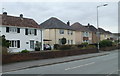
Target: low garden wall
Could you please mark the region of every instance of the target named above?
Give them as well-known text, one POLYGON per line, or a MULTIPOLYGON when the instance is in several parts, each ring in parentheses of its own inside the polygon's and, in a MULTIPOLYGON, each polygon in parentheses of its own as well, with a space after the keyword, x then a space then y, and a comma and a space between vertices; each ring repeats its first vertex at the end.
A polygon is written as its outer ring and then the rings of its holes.
POLYGON ((52 58, 63 57, 67 56, 78 55, 92 53, 97 53, 97 49, 95 48, 93 49, 81 49, 77 50, 79 49, 74 50, 70 50, 56 51, 41 52, 35 52, 25 53, 11 54, 3 55, 2 58, 2 62, 3 64, 17 62, 29 60, 44 59, 52 58))
POLYGON ((118 49, 120 49, 120 45, 118 46, 114 46, 108 47, 100 48, 100 50, 105 51, 110 51, 118 49))

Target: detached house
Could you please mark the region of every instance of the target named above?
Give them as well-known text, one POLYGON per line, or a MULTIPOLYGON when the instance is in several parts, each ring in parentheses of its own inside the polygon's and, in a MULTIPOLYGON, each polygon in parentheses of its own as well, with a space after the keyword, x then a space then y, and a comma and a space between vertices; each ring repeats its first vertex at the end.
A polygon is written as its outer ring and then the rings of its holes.
POLYGON ((75 44, 75 32, 69 24, 71 24, 69 22, 66 24, 60 20, 54 17, 51 17, 51 18, 40 24, 40 25, 44 30, 44 43, 46 44, 50 44, 52 46, 55 44, 61 44, 61 40, 62 38, 66 38, 66 44, 75 44))
MULTIPOLYGON (((41 42, 43 45, 42 38, 42 34, 43 36, 42 31, 43 30, 41 30, 39 25, 32 19, 28 18, 24 18, 22 14, 21 13, 19 17, 11 16, 7 15, 7 12, 4 12, 4 13, 0 15, 0 18, 3 20, 1 20, 2 22, 0 26, 1 30, 0 28, 0 33, 1 37, 3 34, 8 41, 9 39, 10 44, 9 51, 14 52, 18 52, 23 50, 26 49, 30 51, 34 51, 35 49, 35 45, 37 42, 41 42)), ((41 49, 43 48, 41 44, 41 49)))
POLYGON ((70 26, 76 30, 75 33, 75 41, 76 39, 75 43, 77 44, 80 44, 86 42, 90 44, 92 43, 92 33, 88 28, 77 22, 73 24, 70 26))

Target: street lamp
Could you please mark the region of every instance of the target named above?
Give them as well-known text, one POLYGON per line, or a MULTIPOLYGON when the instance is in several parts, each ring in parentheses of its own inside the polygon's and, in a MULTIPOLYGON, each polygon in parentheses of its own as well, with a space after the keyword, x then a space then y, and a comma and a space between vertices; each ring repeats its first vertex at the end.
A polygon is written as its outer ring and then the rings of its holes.
POLYGON ((99 43, 100 37, 99 30, 99 26, 98 13, 98 8, 103 6, 107 6, 109 4, 105 4, 97 6, 97 27, 98 39, 98 46, 97 47, 99 53, 99 43))

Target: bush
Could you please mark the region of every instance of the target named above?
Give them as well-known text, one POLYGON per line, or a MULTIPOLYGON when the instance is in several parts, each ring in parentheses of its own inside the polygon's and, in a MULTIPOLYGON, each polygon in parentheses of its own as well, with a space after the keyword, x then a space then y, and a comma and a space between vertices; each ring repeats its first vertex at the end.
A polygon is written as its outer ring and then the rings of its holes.
POLYGON ((70 45, 61 45, 59 48, 59 50, 67 50, 71 49, 70 45))
POLYGON ((76 45, 71 45, 71 47, 70 45, 71 49, 78 49, 80 48, 76 45))
POLYGON ((40 51, 41 45, 42 45, 41 42, 36 41, 35 47, 35 51, 40 51))
POLYGON ((58 50, 60 46, 59 44, 54 44, 54 49, 58 50))
POLYGON ((101 41, 100 42, 100 47, 108 47, 112 46, 113 42, 109 40, 103 40, 101 41))
POLYGON ((25 49, 26 50, 22 50, 21 53, 29 53, 29 51, 25 49))
POLYGON ((96 48, 96 46, 94 45, 87 45, 86 47, 87 49, 96 48))
POLYGON ((86 42, 85 42, 80 44, 84 47, 85 47, 89 44, 86 42))
POLYGON ((66 40, 67 42, 66 38, 63 37, 61 40, 61 42, 63 45, 66 44, 66 40))

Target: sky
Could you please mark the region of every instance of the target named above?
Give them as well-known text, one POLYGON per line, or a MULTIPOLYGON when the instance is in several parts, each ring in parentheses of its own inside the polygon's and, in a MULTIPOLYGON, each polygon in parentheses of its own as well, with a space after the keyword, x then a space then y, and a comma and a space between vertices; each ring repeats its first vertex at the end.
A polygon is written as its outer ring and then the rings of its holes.
POLYGON ((6 1, 2 2, 1 10, 0 8, 1 14, 4 10, 5 13, 6 11, 8 15, 17 16, 19 17, 20 14, 23 14, 24 17, 31 18, 33 19, 39 24, 52 17, 55 17, 66 23, 68 22, 66 21, 70 21, 70 24, 72 24, 76 22, 78 22, 84 25, 87 25, 89 23, 94 26, 96 27, 97 25, 97 9, 96 7, 100 5, 107 4, 109 5, 107 6, 100 7, 98 8, 99 16, 98 15, 99 23, 99 27, 100 27, 106 30, 106 31, 110 31, 114 33, 118 32, 118 2, 109 1, 109 2, 107 1, 103 2, 105 1, 100 2, 96 1, 64 1, 55 1, 57 0, 51 1, 37 1, 35 0, 27 2, 29 1, 27 1, 25 2, 21 0, 22 1, 10 1, 12 2, 6 1), (2 9, 3 7, 5 9, 3 10, 2 9))

